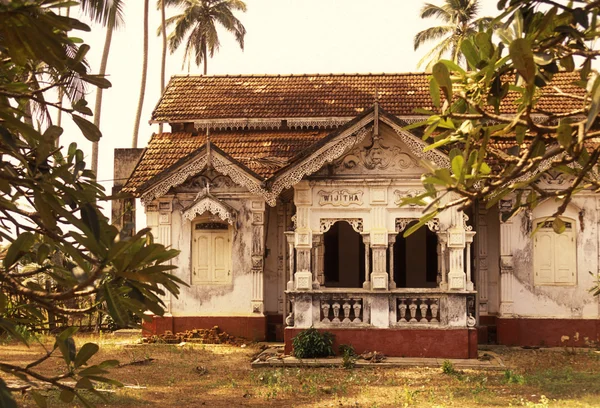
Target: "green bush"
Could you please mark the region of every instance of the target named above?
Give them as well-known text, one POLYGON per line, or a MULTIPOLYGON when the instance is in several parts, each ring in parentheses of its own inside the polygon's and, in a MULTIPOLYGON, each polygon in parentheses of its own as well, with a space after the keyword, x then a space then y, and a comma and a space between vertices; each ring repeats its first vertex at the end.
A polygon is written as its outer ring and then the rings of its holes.
POLYGON ((352 345, 341 344, 339 348, 339 352, 342 356, 342 366, 346 369, 350 369, 354 368, 357 357, 356 353, 352 345))
POLYGON ((326 357, 334 355, 333 348, 333 343, 334 335, 329 332, 320 332, 316 329, 311 327, 311 328, 302 331, 292 339, 293 349, 292 355, 298 358, 313 358, 326 357))

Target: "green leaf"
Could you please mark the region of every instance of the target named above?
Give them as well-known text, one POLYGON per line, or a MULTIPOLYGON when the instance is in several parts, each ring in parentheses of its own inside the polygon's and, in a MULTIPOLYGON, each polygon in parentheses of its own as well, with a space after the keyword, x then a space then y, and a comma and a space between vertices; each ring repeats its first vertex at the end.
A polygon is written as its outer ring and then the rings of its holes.
POLYGON ((89 359, 98 352, 99 348, 98 344, 91 343, 87 343, 82 346, 74 360, 74 364, 75 368, 79 367, 86 364, 89 359))
POLYGON ((562 58, 560 61, 560 65, 568 72, 573 72, 575 68, 575 66, 573 56, 569 56, 562 58))
POLYGON ((121 296, 117 294, 110 284, 105 284, 103 287, 103 291, 104 297, 106 301, 109 313, 116 323, 121 326, 127 326, 129 323, 129 317, 125 308, 123 304, 121 296))
POLYGON ((554 232, 558 234, 562 234, 565 230, 566 227, 564 222, 560 217, 556 217, 553 221, 552 227, 553 227, 554 232))
POLYGON ((470 39, 466 39, 460 44, 461 51, 465 57, 468 63, 471 68, 476 69, 480 61, 479 54, 477 50, 470 39))
POLYGON ((72 115, 73 120, 80 129, 83 135, 90 141, 95 142, 99 141, 102 135, 99 129, 91 122, 78 115, 72 115))
POLYGON ((560 122, 560 123, 557 129, 557 138, 560 144, 564 148, 568 148, 572 141, 572 127, 569 120, 564 120, 560 122))
POLYGON ((84 377, 80 379, 77 381, 75 388, 80 389, 84 389, 89 390, 94 388, 93 384, 92 383, 88 377, 84 377))
POLYGON ((117 380, 111 379, 104 377, 99 376, 90 376, 86 377, 92 380, 105 383, 110 384, 117 387, 123 387, 123 384, 117 380))
POLYGON ((68 403, 72 402, 75 396, 75 393, 68 389, 63 389, 59 397, 62 402, 68 403))
POLYGON ((114 360, 105 360, 96 366, 102 369, 106 368, 110 368, 115 367, 119 365, 119 362, 120 361, 112 359, 114 360))
POLYGON ((432 77, 429 82, 429 89, 433 104, 436 108, 440 108, 440 96, 439 89, 436 82, 434 78, 432 77))
POLYGON ((480 55, 485 58, 489 58, 493 56, 494 50, 490 34, 482 32, 475 34, 475 42, 480 51, 480 55))
POLYGON ((454 62, 450 60, 440 60, 439 63, 441 63, 445 65, 450 71, 458 73, 462 76, 466 75, 466 71, 464 69, 454 62))
POLYGON ((585 129, 586 133, 592 126, 597 117, 600 110, 600 75, 597 75, 592 88, 591 99, 591 103, 586 125, 585 129))
POLYGON ((47 408, 47 401, 46 397, 42 395, 37 392, 32 390, 29 393, 34 400, 38 406, 40 408, 47 408))
POLYGON ((537 141, 531 148, 532 149, 532 153, 531 157, 537 157, 541 156, 545 153, 546 149, 546 148, 545 144, 541 141, 537 141))
POLYGON ((511 42, 509 49, 509 53, 517 71, 524 79, 528 84, 532 84, 535 78, 536 68, 531 47, 529 40, 522 38, 518 38, 511 42))
POLYGON ((95 365, 87 368, 83 370, 78 373, 81 377, 85 377, 102 374, 106 374, 109 372, 95 365))
POLYGON ((421 217, 417 223, 413 225, 405 231, 403 235, 405 238, 411 235, 412 234, 427 223, 437 216, 438 212, 437 211, 433 211, 433 212, 427 214, 421 217))
POLYGON ((99 75, 82 75, 81 78, 85 81, 94 85, 102 89, 106 89, 111 87, 112 86, 111 82, 104 77, 99 75))
POLYGON ((1 377, 0 379, 0 406, 3 408, 18 408, 16 403, 12 396, 12 393, 9 391, 5 382, 1 377))
POLYGON ((453 172, 457 179, 458 178, 459 178, 462 172, 464 163, 464 159, 462 155, 456 155, 452 160, 451 166, 453 172))
POLYGON ((22 232, 17 238, 10 246, 7 251, 3 262, 4 264, 4 268, 8 269, 12 266, 22 257, 30 250, 35 241, 35 235, 29 232, 22 232))
POLYGON ((444 63, 438 62, 433 66, 432 70, 432 74, 441 90, 443 91, 447 101, 451 102, 452 98, 452 84, 449 73, 448 69, 444 63))

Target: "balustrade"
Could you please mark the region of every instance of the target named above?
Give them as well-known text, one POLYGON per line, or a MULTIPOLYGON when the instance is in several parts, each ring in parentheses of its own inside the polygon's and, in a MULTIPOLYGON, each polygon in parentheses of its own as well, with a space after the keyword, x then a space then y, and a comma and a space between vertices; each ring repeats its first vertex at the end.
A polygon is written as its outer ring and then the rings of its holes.
POLYGON ((346 299, 320 299, 320 306, 321 312, 320 321, 322 323, 362 323, 363 315, 363 302, 361 298, 350 298, 346 299))
POLYGON ((424 323, 431 324, 440 324, 440 298, 428 298, 421 297, 417 298, 413 297, 396 297, 397 319, 397 323, 402 324, 424 323))

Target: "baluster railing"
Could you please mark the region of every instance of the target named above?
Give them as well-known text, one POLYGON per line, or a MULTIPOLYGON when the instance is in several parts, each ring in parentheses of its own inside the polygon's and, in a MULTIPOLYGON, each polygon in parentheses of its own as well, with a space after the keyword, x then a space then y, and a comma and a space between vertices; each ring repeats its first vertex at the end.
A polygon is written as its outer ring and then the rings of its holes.
POLYGON ((426 297, 413 298, 400 297, 396 298, 397 316, 396 322, 400 324, 439 324, 440 320, 439 309, 440 298, 426 297))

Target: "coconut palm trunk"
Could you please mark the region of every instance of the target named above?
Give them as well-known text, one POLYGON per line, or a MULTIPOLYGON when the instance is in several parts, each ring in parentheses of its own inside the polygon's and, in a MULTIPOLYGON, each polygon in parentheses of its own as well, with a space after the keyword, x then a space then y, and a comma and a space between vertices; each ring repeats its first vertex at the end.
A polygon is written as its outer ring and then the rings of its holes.
MULTIPOLYGON (((107 64, 111 45, 114 28, 109 21, 109 24, 106 29, 105 41, 99 71, 99 75, 102 76, 106 75, 107 64)), ((100 128, 101 112, 103 92, 103 88, 97 88, 96 93, 94 111, 94 120, 93 122, 96 127, 100 128)), ((93 142, 92 147, 92 162, 91 164, 92 170, 97 176, 98 170, 99 142, 93 142)))
MULTIPOLYGON (((166 20, 165 1, 163 0, 159 0, 161 11, 161 26, 162 44, 161 67, 161 76, 160 81, 161 97, 164 92, 166 77, 166 66, 167 44, 167 40, 165 20, 166 20)), ((163 133, 163 125, 161 122, 159 125, 159 133, 163 133)))
POLYGON ((146 84, 147 75, 148 55, 148 16, 149 0, 144 0, 144 28, 143 51, 142 77, 141 82, 140 93, 134 128, 132 143, 132 148, 137 148, 138 142, 139 127, 144 100, 146 84))

